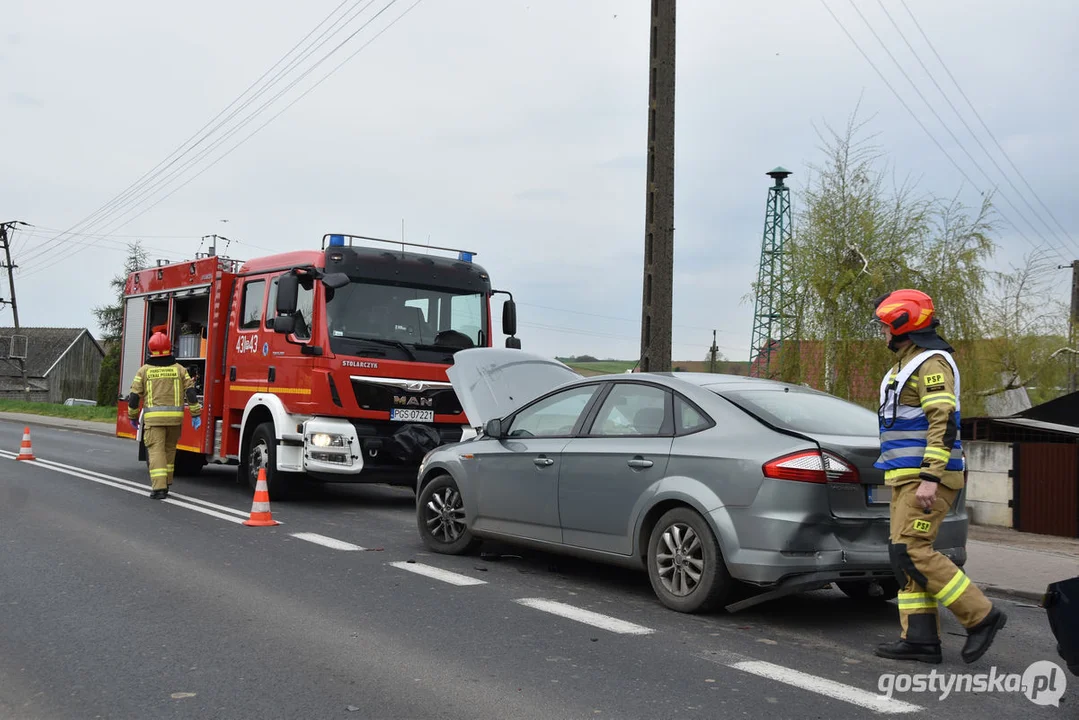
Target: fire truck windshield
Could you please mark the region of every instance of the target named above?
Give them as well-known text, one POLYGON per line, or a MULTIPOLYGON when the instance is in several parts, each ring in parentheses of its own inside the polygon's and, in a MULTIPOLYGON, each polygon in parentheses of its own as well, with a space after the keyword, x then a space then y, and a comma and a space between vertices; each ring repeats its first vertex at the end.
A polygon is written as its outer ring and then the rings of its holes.
POLYGON ((327 318, 332 352, 336 354, 374 355, 438 363, 457 350, 485 345, 488 330, 484 295, 470 290, 456 290, 444 288, 408 287, 355 280, 346 286, 336 289, 327 304, 327 318))

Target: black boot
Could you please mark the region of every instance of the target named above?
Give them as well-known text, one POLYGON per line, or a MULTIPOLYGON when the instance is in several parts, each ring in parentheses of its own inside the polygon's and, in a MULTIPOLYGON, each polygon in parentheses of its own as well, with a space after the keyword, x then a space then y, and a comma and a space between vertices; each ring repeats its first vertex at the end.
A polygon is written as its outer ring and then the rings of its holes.
POLYGON ((908 626, 907 639, 879 645, 876 651, 877 656, 890 659, 918 661, 926 663, 937 664, 942 663, 942 654, 941 645, 937 631, 937 620, 935 615, 926 613, 920 613, 908 616, 908 626))
POLYGON ((968 637, 961 654, 963 660, 967 663, 972 663, 982 657, 989 648, 999 630, 1005 626, 1007 618, 1005 614, 994 606, 982 622, 968 630, 968 637))
POLYGON ((166 498, 166 491, 162 490, 152 490, 149 496, 151 499, 160 500, 166 498))

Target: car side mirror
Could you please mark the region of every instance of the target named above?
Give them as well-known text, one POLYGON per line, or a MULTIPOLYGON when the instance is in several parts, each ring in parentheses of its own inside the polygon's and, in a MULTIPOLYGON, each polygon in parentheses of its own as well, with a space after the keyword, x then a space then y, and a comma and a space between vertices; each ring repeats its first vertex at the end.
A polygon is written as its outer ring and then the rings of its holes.
POLYGON ((348 275, 344 273, 333 273, 323 277, 322 282, 327 288, 336 289, 347 286, 350 282, 348 275))
POLYGON ((512 349, 521 349, 521 339, 514 337, 510 337, 506 339, 505 346, 512 349))
MULTIPOLYGON (((290 272, 282 275, 278 279, 278 287, 276 299, 276 312, 278 316, 291 316, 296 312, 299 286, 299 279, 295 273, 290 272)), ((276 322, 275 325, 275 332, 281 332, 276 330, 276 322)))
POLYGON ((517 321, 515 301, 511 298, 504 303, 502 313, 502 323, 504 335, 512 336, 516 334, 517 330, 517 321))
POLYGON ((502 429, 502 421, 499 419, 492 419, 486 423, 484 430, 485 435, 494 439, 501 439, 503 436, 502 429))
POLYGON ((290 335, 295 332, 296 320, 294 316, 290 315, 278 315, 273 320, 273 329, 276 334, 281 334, 290 335))

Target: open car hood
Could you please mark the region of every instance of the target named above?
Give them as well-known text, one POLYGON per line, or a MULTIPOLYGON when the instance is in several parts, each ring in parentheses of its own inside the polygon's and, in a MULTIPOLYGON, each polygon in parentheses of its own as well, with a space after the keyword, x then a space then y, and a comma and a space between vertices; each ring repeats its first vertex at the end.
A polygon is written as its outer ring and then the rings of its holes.
POLYGON ((518 349, 485 347, 461 350, 454 354, 454 363, 446 372, 471 426, 480 429, 491 419, 503 418, 533 399, 565 383, 580 379, 581 375, 557 360, 527 353, 518 349))

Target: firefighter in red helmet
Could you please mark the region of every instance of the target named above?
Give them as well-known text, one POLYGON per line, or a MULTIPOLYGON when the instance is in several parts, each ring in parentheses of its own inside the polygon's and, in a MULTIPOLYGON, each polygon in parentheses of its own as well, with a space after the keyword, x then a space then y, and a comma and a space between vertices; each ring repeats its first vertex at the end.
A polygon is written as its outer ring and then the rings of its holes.
POLYGON ((960 438, 960 373, 952 357, 954 350, 936 331, 939 324, 931 297, 917 290, 901 289, 876 298, 874 316, 898 362, 888 372, 881 383, 879 416, 881 451, 875 466, 884 471, 886 484, 892 487, 889 555, 900 586, 898 599, 901 633, 899 641, 878 646, 877 656, 934 663, 942 662, 938 604, 950 610, 969 633, 961 655, 965 662, 972 663, 985 653, 1006 621, 1006 615, 993 605, 963 571, 933 547, 941 524, 964 485, 964 458, 960 438))
POLYGON ((129 418, 136 428, 141 421, 143 428, 143 442, 148 450, 151 487, 150 497, 154 499, 166 499, 173 480, 176 447, 182 430, 185 400, 190 410, 193 428, 201 426, 201 408, 193 382, 185 368, 176 361, 171 352, 171 343, 165 334, 156 331, 149 340, 148 347, 151 357, 135 374, 127 400, 129 418))

